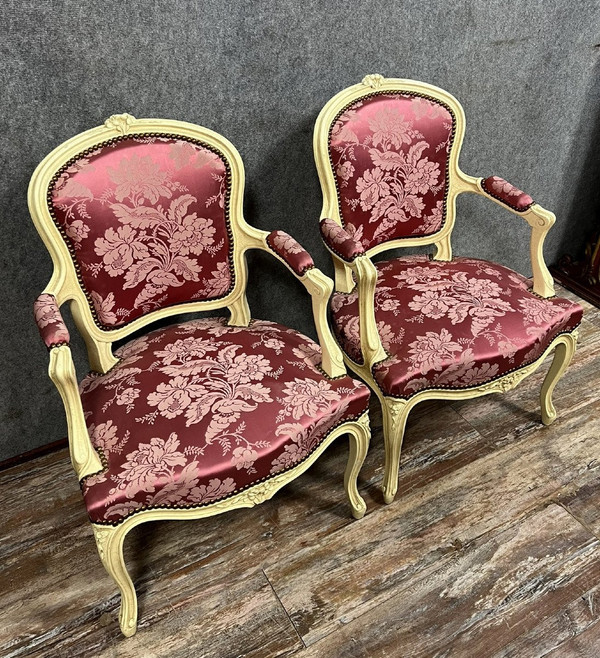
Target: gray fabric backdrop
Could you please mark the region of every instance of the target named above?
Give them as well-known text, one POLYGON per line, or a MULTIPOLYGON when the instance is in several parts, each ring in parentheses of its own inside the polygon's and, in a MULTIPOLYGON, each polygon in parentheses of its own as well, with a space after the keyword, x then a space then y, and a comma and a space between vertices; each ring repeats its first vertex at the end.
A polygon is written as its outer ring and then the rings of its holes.
MULTIPOLYGON (((317 225, 321 199, 311 151, 312 128, 319 109, 334 93, 372 73, 419 79, 447 88, 463 103, 467 117, 467 132, 461 160, 464 171, 476 175, 500 174, 520 186, 559 217, 545 248, 549 263, 566 250, 577 254, 599 215, 599 100, 600 14, 596 0, 384 1, 205 1, 51 2, 47 0, 5 0, 0 11, 0 141, 0 210, 4 227, 1 269, 4 351, 0 396, 0 460, 61 438, 67 432, 59 397, 46 376, 47 356, 32 320, 31 304, 50 276, 50 261, 27 214, 26 189, 32 170, 51 149, 76 133, 97 125, 113 113, 181 119, 205 125, 226 135, 240 150, 247 169, 246 218, 263 229, 281 228, 293 234, 311 251, 318 265, 331 274, 331 263, 319 240, 317 225)), ((528 229, 523 222, 482 199, 469 197, 459 200, 459 220, 454 236, 455 254, 492 258, 528 274, 528 229)), ((261 254, 251 257, 251 309, 254 316, 281 321, 313 335, 308 298, 284 268, 261 254)), ((79 375, 86 369, 83 349, 75 344, 79 375)))

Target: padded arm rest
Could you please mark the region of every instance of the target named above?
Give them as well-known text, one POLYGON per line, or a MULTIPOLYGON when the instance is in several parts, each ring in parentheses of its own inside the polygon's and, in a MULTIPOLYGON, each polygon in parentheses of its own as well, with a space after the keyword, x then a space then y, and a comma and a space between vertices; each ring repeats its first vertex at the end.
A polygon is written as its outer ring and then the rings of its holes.
POLYGON ((344 364, 342 353, 333 336, 327 320, 328 301, 333 290, 333 281, 314 266, 314 262, 308 253, 293 238, 283 231, 273 231, 269 234, 245 224, 244 228, 245 238, 245 249, 260 249, 272 254, 284 263, 295 275, 304 286, 311 296, 314 322, 322 352, 322 369, 329 377, 339 377, 347 374, 344 364))
POLYGON ((534 202, 532 197, 503 179, 497 176, 491 176, 481 180, 481 186, 484 192, 506 205, 517 212, 524 212, 530 208, 534 202))
POLYGON ((543 244, 547 233, 556 220, 554 214, 535 203, 531 197, 499 177, 494 176, 483 179, 470 176, 459 170, 454 183, 457 195, 464 192, 480 194, 501 205, 510 212, 523 218, 531 227, 530 253, 533 275, 533 292, 544 298, 552 297, 555 293, 553 280, 544 261, 543 252, 543 244))
POLYGON ((320 223, 320 229, 322 237, 328 249, 335 255, 347 262, 352 262, 359 256, 364 255, 364 249, 362 245, 346 231, 343 227, 333 220, 328 218, 323 218, 320 223))
POLYGON ((49 294, 44 293, 39 296, 34 304, 34 316, 40 334, 45 344, 48 349, 62 345, 68 345, 70 341, 70 336, 67 328, 64 322, 54 296, 49 294))
POLYGON ((314 261, 308 252, 291 236, 284 231, 274 230, 266 237, 266 242, 270 249, 276 253, 297 276, 301 277, 310 269, 314 268, 314 261))

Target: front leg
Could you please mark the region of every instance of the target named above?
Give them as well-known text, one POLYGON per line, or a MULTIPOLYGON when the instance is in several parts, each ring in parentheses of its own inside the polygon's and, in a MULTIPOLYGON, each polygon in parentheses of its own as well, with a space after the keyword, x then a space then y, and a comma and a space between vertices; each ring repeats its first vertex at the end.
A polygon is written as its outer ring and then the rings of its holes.
POLYGON ((366 457, 368 450, 371 435, 368 412, 366 412, 354 422, 347 424, 350 437, 350 454, 344 478, 344 483, 351 507, 354 518, 359 519, 363 517, 366 511, 366 504, 364 500, 358 492, 357 483, 358 475, 366 457))
POLYGON ((385 449, 385 466, 383 482, 383 493, 385 503, 389 504, 394 500, 398 487, 399 464, 406 422, 411 407, 407 401, 387 397, 382 399, 383 426, 385 449))
POLYGON ((551 365, 542 385, 540 397, 542 421, 544 425, 550 425, 556 418, 557 414, 552 399, 552 395, 555 387, 570 363, 576 348, 577 330, 569 334, 565 334, 557 339, 557 343, 554 352, 554 357, 551 365))
POLYGON ((132 581, 127 571, 123 555, 123 545, 125 537, 128 531, 128 527, 123 525, 114 527, 91 524, 93 529, 100 558, 106 570, 116 583, 121 593, 121 603, 119 619, 121 629, 124 635, 128 637, 135 634, 137 627, 137 619, 138 613, 136 592, 132 581))

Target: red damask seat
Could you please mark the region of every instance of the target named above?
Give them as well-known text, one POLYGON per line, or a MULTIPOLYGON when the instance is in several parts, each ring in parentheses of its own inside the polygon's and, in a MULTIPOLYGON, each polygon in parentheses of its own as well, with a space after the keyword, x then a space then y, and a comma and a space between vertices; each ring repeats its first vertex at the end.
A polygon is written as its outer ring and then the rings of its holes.
POLYGON ((397 490, 399 458, 407 415, 415 404, 429 398, 466 398, 510 389, 539 366, 550 351, 555 350, 555 358, 541 390, 542 420, 547 425, 557 417, 552 402, 552 391, 573 356, 582 310, 578 304, 555 297, 553 281, 543 260, 543 240, 556 217, 536 204, 531 197, 496 175, 481 180, 463 173, 457 164, 464 131, 464 113, 458 101, 444 90, 420 82, 369 75, 359 84, 345 89, 329 101, 318 117, 314 135, 315 156, 324 198, 321 220, 321 234, 334 259, 336 290, 331 301, 333 326, 349 367, 370 384, 383 405, 385 449, 384 499, 391 503, 397 490), (456 196, 464 192, 480 194, 526 220, 532 230, 530 249, 533 281, 496 263, 468 258, 452 258, 450 236, 454 224, 456 196), (434 244, 435 256, 407 256, 373 264, 370 257, 389 249, 434 244))
POLYGON ((260 503, 305 471, 337 436, 349 434, 351 451, 344 481, 354 517, 364 516, 366 506, 357 489, 357 476, 367 451, 370 435, 368 419, 369 388, 347 377, 343 357, 327 325, 327 305, 334 283, 315 267, 311 257, 292 237, 281 231, 264 232, 247 225, 242 214, 244 170, 239 154, 225 138, 209 130, 186 123, 116 115, 99 127, 77 136, 54 150, 37 168, 30 185, 29 202, 33 220, 52 256, 55 274, 33 308, 40 333, 50 353, 49 373, 63 398, 69 429, 69 447, 103 564, 121 591, 120 625, 125 636, 134 634, 137 626, 137 598, 123 559, 124 536, 135 526, 151 520, 200 518, 260 503), (246 299, 246 252, 250 249, 265 250, 286 265, 310 293, 320 346, 296 331, 268 321, 251 320, 246 299), (92 372, 78 386, 69 345, 70 337, 58 307, 67 301, 86 344, 92 372), (228 308, 229 318, 198 319, 160 328, 131 340, 132 333, 175 314, 228 308), (113 342, 130 338, 114 353, 113 342))
MULTIPOLYGON (((440 388, 465 389, 487 382, 532 363, 540 357, 557 335, 574 330, 582 320, 581 306, 560 298, 542 299, 531 292, 531 284, 526 278, 503 266, 487 261, 457 257, 447 264, 424 256, 408 256, 375 264, 378 276, 375 292, 375 316, 382 345, 390 357, 375 364, 372 371, 377 385, 386 395, 406 399, 421 391, 440 388)), ((363 363, 360 343, 358 293, 336 293, 332 296, 333 325, 342 348, 356 363, 363 363)))
POLYGON ((149 333, 114 352, 121 361, 105 375, 91 374, 80 385, 82 403, 92 444, 107 462, 107 469, 83 480, 83 493, 90 518, 94 523, 117 522, 140 510, 159 507, 196 507, 231 496, 290 468, 305 460, 332 429, 349 418, 358 418, 366 410, 369 389, 347 378, 330 379, 318 368, 322 355, 319 346, 298 332, 269 321, 253 320, 248 327, 229 327, 223 318, 193 320, 149 333))

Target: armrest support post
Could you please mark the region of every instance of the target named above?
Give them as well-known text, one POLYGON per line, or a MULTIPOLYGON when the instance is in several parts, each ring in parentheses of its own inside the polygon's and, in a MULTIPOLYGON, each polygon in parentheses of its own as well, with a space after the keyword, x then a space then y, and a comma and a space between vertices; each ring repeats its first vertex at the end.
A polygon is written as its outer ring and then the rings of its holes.
POLYGON ((362 244, 351 235, 335 219, 323 218, 320 223, 321 234, 326 247, 333 256, 337 289, 341 292, 350 292, 354 287, 352 272, 356 275, 358 295, 360 343, 364 363, 369 367, 378 362, 384 360, 388 356, 382 345, 376 324, 374 297, 377 280, 377 271, 370 258, 366 255, 362 244))
POLYGON ((333 290, 333 284, 332 280, 315 267, 306 251, 295 251, 296 246, 287 240, 295 242, 291 237, 279 231, 268 233, 246 225, 245 249, 258 249, 266 252, 281 261, 304 286, 311 296, 314 321, 322 353, 322 369, 331 378, 347 375, 341 351, 331 332, 327 319, 328 300, 333 290), (285 236, 284 240, 287 249, 282 248, 282 244, 270 243, 269 236, 273 242, 274 233, 285 236), (292 256, 300 255, 302 259, 288 257, 288 252, 292 256))
POLYGON ((346 369, 343 360, 343 355, 331 332, 327 319, 328 302, 333 290, 333 282, 317 268, 309 269, 301 280, 311 296, 314 322, 322 352, 322 369, 331 377, 338 377, 346 374, 346 369))
POLYGON ((489 193, 482 185, 483 178, 476 178, 460 172, 460 176, 456 181, 457 194, 464 192, 474 193, 488 198, 510 212, 523 218, 531 228, 530 254, 533 277, 533 292, 544 298, 555 296, 554 282, 544 260, 543 253, 543 246, 546 235, 554 223, 556 219, 554 214, 533 202, 524 210, 517 209, 501 199, 489 193))
POLYGON ((374 299, 377 280, 377 270, 368 256, 359 256, 354 260, 353 265, 357 280, 359 312, 359 321, 361 349, 365 365, 370 367, 374 364, 387 358, 387 354, 383 348, 376 323, 374 299))
POLYGON ((79 480, 87 476, 101 471, 103 467, 99 457, 91 444, 84 417, 71 351, 68 345, 62 345, 50 349, 49 375, 59 392, 63 402, 67 418, 70 455, 73 466, 79 480))
POLYGON ((524 215, 525 219, 531 227, 530 255, 531 259, 533 276, 533 292, 544 298, 554 297, 555 293, 554 281, 546 265, 543 254, 543 247, 546 235, 556 220, 555 215, 551 212, 544 209, 535 203, 524 215))

